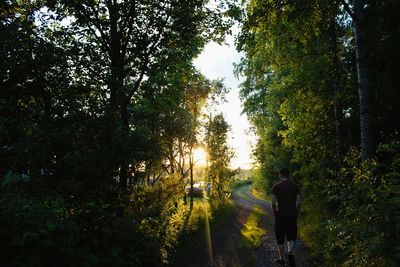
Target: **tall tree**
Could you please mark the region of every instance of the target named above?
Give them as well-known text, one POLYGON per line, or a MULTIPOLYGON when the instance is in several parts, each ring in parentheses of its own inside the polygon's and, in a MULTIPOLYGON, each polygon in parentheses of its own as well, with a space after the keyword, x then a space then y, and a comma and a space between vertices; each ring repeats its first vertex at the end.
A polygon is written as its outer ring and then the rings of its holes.
POLYGON ((67 31, 84 42, 90 54, 103 54, 98 63, 107 67, 107 73, 105 77, 97 77, 103 81, 106 92, 109 97, 105 114, 108 119, 108 128, 106 134, 110 145, 107 150, 112 155, 109 159, 112 164, 112 171, 119 170, 118 177, 122 188, 126 187, 129 156, 120 152, 127 151, 126 143, 118 138, 126 139, 130 134, 131 123, 129 110, 135 95, 145 79, 168 57, 190 59, 199 52, 199 48, 203 42, 201 34, 209 13, 204 7, 204 1, 127 1, 105 0, 93 1, 50 1, 52 10, 72 21, 69 25, 63 27, 62 31, 67 31), (90 43, 85 42, 90 39, 90 43))
POLYGON ((276 169, 282 165, 289 166, 302 189, 308 196, 304 206, 305 227, 311 247, 320 243, 316 240, 329 240, 330 246, 324 250, 328 262, 337 265, 355 264, 360 266, 366 263, 372 266, 392 265, 396 260, 391 255, 395 250, 390 243, 377 237, 376 230, 384 235, 396 235, 392 229, 378 230, 385 220, 392 220, 397 216, 390 212, 385 219, 376 217, 364 223, 363 218, 369 202, 377 213, 386 214, 385 208, 397 202, 395 195, 388 196, 398 187, 398 179, 391 179, 394 171, 383 166, 393 166, 398 159, 389 151, 396 151, 399 127, 396 119, 398 102, 394 88, 398 88, 399 78, 393 76, 398 70, 398 65, 394 63, 400 55, 392 46, 399 43, 398 29, 388 25, 399 25, 393 10, 400 10, 398 1, 344 1, 263 1, 253 0, 246 4, 242 19, 242 30, 238 38, 238 46, 245 54, 237 68, 246 78, 242 85, 241 96, 244 101, 244 110, 248 115, 259 137, 255 154, 261 169, 257 184, 265 183, 263 189, 269 191, 274 180, 276 169), (361 136, 361 154, 356 147, 360 147, 360 139, 353 136, 361 136), (376 195, 383 196, 378 200, 373 200, 376 195), (377 141, 382 142, 376 152, 377 141), (373 131, 381 133, 377 137, 373 131), (343 243, 344 239, 352 241, 343 243))
POLYGON ((362 155, 364 160, 372 158, 376 151, 376 139, 375 128, 373 124, 374 119, 373 102, 373 95, 371 92, 371 85, 368 61, 368 44, 367 31, 366 8, 368 8, 368 1, 362 0, 353 0, 353 9, 351 10, 348 4, 345 0, 341 0, 344 7, 353 20, 355 36, 356 46, 355 45, 358 83, 359 104, 360 114, 360 127, 362 155))
POLYGON ((211 196, 222 199, 226 198, 227 187, 231 178, 234 176, 234 172, 230 168, 230 162, 233 156, 233 152, 227 142, 227 138, 229 126, 221 113, 213 117, 210 114, 209 121, 206 126, 206 133, 205 140, 208 157, 208 164, 207 179, 212 183, 211 196))

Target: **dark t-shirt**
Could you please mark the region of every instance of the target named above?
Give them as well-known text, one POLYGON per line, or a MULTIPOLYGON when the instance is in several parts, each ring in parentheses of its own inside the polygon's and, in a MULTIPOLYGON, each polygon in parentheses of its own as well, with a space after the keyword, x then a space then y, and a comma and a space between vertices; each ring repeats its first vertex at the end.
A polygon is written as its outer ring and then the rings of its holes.
POLYGON ((297 214, 296 203, 296 198, 299 193, 300 195, 300 192, 298 186, 293 182, 289 180, 283 180, 275 184, 272 188, 272 194, 276 195, 277 199, 278 207, 278 212, 276 212, 280 215, 295 215, 297 214))

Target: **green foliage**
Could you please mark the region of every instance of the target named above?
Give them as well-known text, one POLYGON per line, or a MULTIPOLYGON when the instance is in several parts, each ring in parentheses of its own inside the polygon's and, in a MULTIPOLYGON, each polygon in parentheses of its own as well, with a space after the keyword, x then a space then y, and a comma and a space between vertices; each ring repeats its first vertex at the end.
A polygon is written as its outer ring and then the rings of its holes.
MULTIPOLYGON (((132 264, 139 265, 146 264, 139 260, 146 250, 144 248, 134 247, 137 240, 146 241, 146 236, 138 230, 134 224, 117 216, 117 210, 110 204, 97 199, 89 202, 80 202, 79 206, 71 204, 72 200, 66 200, 61 197, 47 196, 36 196, 20 190, 11 190, 10 185, 2 185, 0 203, 2 207, 0 216, 2 229, 1 234, 1 253, 2 263, 6 266, 32 266, 55 265, 68 266, 72 265, 101 266, 112 264, 117 264, 121 266, 128 266, 132 264), (128 257, 124 256, 127 250, 130 251, 128 257)), ((147 242, 150 246, 155 245, 147 242)))
POLYGON ((192 59, 200 52, 206 41, 221 39, 230 23, 224 19, 221 10, 208 9, 203 1, 66 1, 60 0, 38 1, 23 1, 9 0, 0 3, 0 147, 0 225, 1 266, 160 266, 168 262, 188 216, 188 208, 176 204, 183 194, 184 182, 176 169, 170 172, 166 160, 176 164, 176 155, 187 156, 169 145, 195 143, 197 131, 196 124, 199 114, 194 110, 200 109, 206 97, 223 89, 222 83, 208 81, 193 68, 192 59))
POLYGON ((304 215, 304 228, 303 237, 313 246, 321 248, 321 241, 325 240, 322 251, 318 249, 322 255, 324 253, 331 264, 362 266, 366 264, 373 266, 395 266, 399 256, 397 252, 400 247, 391 240, 399 237, 398 213, 399 197, 399 180, 396 171, 398 167, 398 156, 399 142, 396 141, 388 145, 381 145, 379 152, 380 161, 361 161, 361 156, 359 150, 352 150, 346 158, 345 163, 336 179, 321 180, 313 185, 315 191, 320 189, 320 193, 310 194, 310 199, 306 201, 304 215), (322 204, 315 204, 315 200, 323 200, 322 204), (321 211, 321 206, 327 209, 321 211), (329 218, 326 222, 324 218, 329 218))
POLYGON ((247 185, 252 183, 252 180, 248 179, 250 180, 242 180, 236 181, 232 183, 231 184, 231 190, 233 191, 238 188, 242 186, 247 185))
MULTIPOLYGON (((0 234, 1 240, 1 257, 6 266, 32 266, 55 265, 69 266, 73 265, 96 266, 107 266, 113 264, 120 266, 160 266, 168 262, 171 255, 175 250, 176 245, 186 226, 189 213, 189 206, 175 206, 176 199, 172 197, 177 189, 176 184, 170 182, 169 186, 164 185, 156 189, 146 186, 134 189, 130 198, 130 202, 125 205, 125 217, 121 218, 120 214, 121 210, 115 203, 106 202, 99 197, 86 202, 78 201, 72 196, 68 199, 51 196, 34 196, 18 187, 15 183, 21 183, 21 178, 8 176, 2 185, 0 202, 2 207, 0 214, 2 230, 0 234)), ((28 188, 30 184, 24 180, 24 186, 28 188)))
POLYGON ((242 241, 244 246, 248 246, 253 248, 257 248, 261 246, 262 242, 262 236, 266 234, 265 229, 264 229, 258 226, 261 221, 263 212, 262 211, 260 207, 256 206, 252 209, 252 210, 241 230, 242 237, 242 241))
POLYGON ((234 204, 232 200, 228 198, 218 199, 220 198, 214 198, 216 199, 211 199, 210 204, 210 217, 212 221, 212 223, 214 227, 218 227, 225 224, 234 214, 235 210, 235 208, 234 204))
POLYGON ((210 181, 212 186, 211 191, 211 196, 221 200, 221 201, 227 197, 227 193, 229 193, 229 186, 230 182, 236 173, 230 169, 230 161, 233 156, 232 150, 227 143, 227 137, 229 126, 221 113, 215 117, 211 117, 206 127, 206 135, 205 140, 208 158, 208 165, 207 180, 210 181))
POLYGON ((357 148, 360 143, 358 92, 354 40, 350 16, 342 1, 270 1, 253 0, 246 3, 241 17, 242 27, 237 40, 237 48, 246 54, 237 66, 236 71, 246 77, 241 89, 241 97, 244 103, 244 111, 250 119, 259 137, 254 154, 258 162, 258 169, 254 179, 254 187, 268 193, 277 178, 276 171, 283 166, 290 168, 292 178, 300 185, 304 201, 301 217, 301 233, 304 240, 325 262, 326 266, 394 266, 398 259, 398 246, 392 243, 392 237, 397 238, 399 217, 397 213, 398 197, 397 156, 398 133, 399 127, 397 118, 399 114, 398 101, 398 65, 393 63, 400 60, 400 53, 391 46, 399 44, 397 31, 388 24, 399 23, 399 17, 393 15, 393 9, 400 6, 394 1, 364 1, 366 14, 364 28, 369 39, 367 45, 368 69, 371 75, 371 91, 373 95, 370 108, 374 109, 374 130, 380 134, 377 141, 381 144, 376 159, 362 162, 357 148))
POLYGON ((186 219, 188 223, 184 225, 182 233, 178 241, 179 243, 169 262, 169 266, 181 266, 193 261, 192 253, 194 249, 204 249, 204 244, 208 241, 205 239, 211 237, 207 235, 207 228, 211 229, 211 231, 226 226, 226 221, 231 221, 234 214, 235 208, 232 201, 227 199, 222 201, 218 199, 206 199, 202 198, 195 201, 186 219))

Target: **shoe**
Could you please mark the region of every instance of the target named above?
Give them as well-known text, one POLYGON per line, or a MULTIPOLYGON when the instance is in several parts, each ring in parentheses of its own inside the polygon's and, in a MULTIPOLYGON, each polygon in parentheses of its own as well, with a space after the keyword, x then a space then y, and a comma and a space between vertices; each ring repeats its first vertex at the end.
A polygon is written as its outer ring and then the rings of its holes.
POLYGON ((282 259, 276 259, 275 262, 276 263, 281 266, 286 266, 286 262, 282 259))
POLYGON ((288 261, 289 261, 289 265, 290 267, 294 267, 296 266, 294 254, 291 252, 290 251, 287 255, 288 261))

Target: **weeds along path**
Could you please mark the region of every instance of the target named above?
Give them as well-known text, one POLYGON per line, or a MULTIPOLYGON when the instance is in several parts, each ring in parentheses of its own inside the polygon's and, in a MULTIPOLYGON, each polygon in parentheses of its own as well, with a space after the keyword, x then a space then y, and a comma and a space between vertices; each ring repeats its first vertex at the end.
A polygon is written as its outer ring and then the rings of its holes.
MULTIPOLYGON (((181 262, 174 266, 182 266, 201 267, 205 266, 220 267, 234 267, 238 266, 249 267, 258 266, 256 267, 276 266, 275 260, 278 256, 273 228, 274 219, 272 213, 270 202, 256 198, 250 192, 251 185, 245 185, 238 188, 233 192, 232 196, 235 206, 235 212, 224 221, 214 226, 206 224, 201 240, 192 240, 196 243, 181 262)), ((296 256, 297 266, 302 267, 310 266, 308 263, 308 254, 301 241, 299 241, 296 250, 296 256)))

